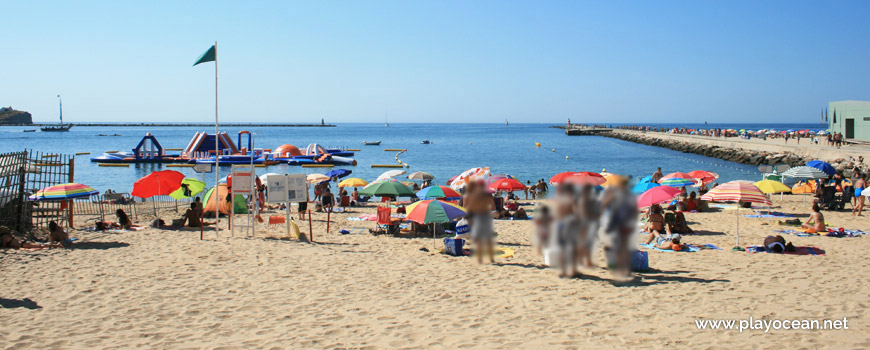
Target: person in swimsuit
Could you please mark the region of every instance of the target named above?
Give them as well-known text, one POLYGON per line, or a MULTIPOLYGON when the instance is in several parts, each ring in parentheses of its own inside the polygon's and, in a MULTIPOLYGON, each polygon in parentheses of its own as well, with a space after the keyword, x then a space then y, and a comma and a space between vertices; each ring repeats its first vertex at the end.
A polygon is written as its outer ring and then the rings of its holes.
POLYGON ((322 195, 321 202, 322 200, 322 207, 324 211, 332 211, 335 202, 335 198, 328 187, 326 187, 323 192, 322 195))
POLYGON ((763 247, 769 252, 774 253, 778 253, 791 252, 795 251, 795 247, 789 242, 787 243, 783 237, 779 235, 775 236, 767 236, 763 242, 763 247))
POLYGON ((852 215, 860 216, 863 209, 865 198, 862 194, 866 186, 866 177, 863 175, 858 175, 854 185, 855 189, 854 193, 854 197, 856 202, 854 208, 853 206, 852 215))
POLYGON ((124 211, 123 209, 117 209, 116 212, 116 216, 118 220, 118 224, 124 229, 130 229, 135 227, 137 228, 142 226, 134 225, 132 222, 124 211))
POLYGON ((814 203, 812 208, 813 212, 810 216, 808 220, 801 227, 804 229, 811 229, 816 231, 814 232, 824 232, 827 230, 825 224, 825 220, 823 215, 820 211, 819 203, 814 203))
POLYGON ((653 183, 659 183, 659 182, 663 176, 662 170, 659 166, 652 176, 651 181, 653 183))
POLYGON ((468 213, 469 217, 470 235, 474 243, 474 247, 479 251, 476 254, 479 263, 483 263, 483 258, 484 254, 488 254, 490 263, 494 263, 494 259, 495 233, 493 229, 493 223, 492 212, 495 208, 493 196, 485 191, 485 185, 481 182, 472 182, 468 184, 466 194, 463 199, 463 203, 468 213))
POLYGON ((664 217, 662 214, 662 209, 660 205, 655 205, 650 208, 650 213, 647 225, 644 230, 650 234, 649 238, 644 244, 648 244, 660 236, 664 236, 669 234, 666 227, 664 217))
POLYGON ((64 245, 71 244, 72 242, 69 237, 68 233, 54 221, 49 221, 49 241, 52 243, 57 242, 64 245))
POLYGON ((35 249, 58 248, 65 248, 60 243, 42 244, 18 240, 17 238, 13 236, 8 228, 4 226, 0 226, 0 248, 25 249, 35 249))
POLYGON ((215 224, 200 220, 201 213, 197 207, 197 203, 193 202, 190 206, 190 210, 188 208, 182 218, 181 226, 187 225, 192 228, 199 228, 205 226, 209 226, 215 224))

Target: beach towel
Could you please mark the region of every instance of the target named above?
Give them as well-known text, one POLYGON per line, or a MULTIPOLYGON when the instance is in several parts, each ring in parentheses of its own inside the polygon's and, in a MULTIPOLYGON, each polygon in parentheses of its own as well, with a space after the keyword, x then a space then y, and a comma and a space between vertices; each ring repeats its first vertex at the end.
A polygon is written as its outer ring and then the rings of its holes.
POLYGON ((723 250, 723 249, 718 247, 718 246, 711 244, 699 244, 701 245, 697 245, 696 247, 702 250, 704 249, 717 250, 723 250))
POLYGON ((364 214, 357 217, 348 217, 347 220, 352 221, 377 221, 377 215, 369 214, 364 214))
MULTIPOLYGON (((796 251, 792 252, 785 252, 781 254, 789 255, 825 255, 825 251, 818 247, 803 246, 799 247, 795 247, 796 251)), ((746 252, 751 253, 769 253, 763 246, 757 245, 752 246, 747 246, 745 249, 746 252)))
POLYGON ((860 237, 867 234, 866 232, 859 230, 848 230, 841 228, 837 229, 828 229, 828 232, 825 233, 824 236, 833 237, 860 237))
POLYGON ((691 245, 688 245, 688 249, 677 251, 671 250, 667 250, 656 247, 654 244, 640 244, 640 246, 658 251, 665 252, 696 252, 700 250, 699 248, 691 245))
POLYGON ((744 217, 753 218, 781 218, 794 217, 794 215, 792 214, 782 213, 778 212, 762 213, 756 212, 756 214, 751 214, 743 215, 744 217))
POLYGON ((794 235, 800 237, 805 237, 814 236, 814 234, 812 234, 801 231, 789 229, 790 230, 778 230, 774 229, 773 231, 776 233, 783 234, 787 234, 794 235))

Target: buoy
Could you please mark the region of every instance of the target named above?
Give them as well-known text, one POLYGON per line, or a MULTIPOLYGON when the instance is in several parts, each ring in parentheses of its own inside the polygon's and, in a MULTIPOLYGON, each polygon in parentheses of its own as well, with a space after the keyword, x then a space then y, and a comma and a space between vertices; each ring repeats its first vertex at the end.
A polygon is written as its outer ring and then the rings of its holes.
POLYGON ((469 142, 469 145, 473 144, 471 143, 473 142, 469 142))
POLYGON ((569 156, 565 156, 566 161, 568 158, 569 160, 569 156))
POLYGON ((555 149, 552 149, 552 152, 555 152, 555 149))
POLYGON ((402 161, 397 159, 398 164, 402 164, 402 161))
POLYGON ((130 164, 124 163, 99 163, 99 166, 104 167, 129 167, 130 164))
POLYGON ((539 148, 540 146, 541 148, 541 144, 539 143, 535 143, 535 146, 539 148))

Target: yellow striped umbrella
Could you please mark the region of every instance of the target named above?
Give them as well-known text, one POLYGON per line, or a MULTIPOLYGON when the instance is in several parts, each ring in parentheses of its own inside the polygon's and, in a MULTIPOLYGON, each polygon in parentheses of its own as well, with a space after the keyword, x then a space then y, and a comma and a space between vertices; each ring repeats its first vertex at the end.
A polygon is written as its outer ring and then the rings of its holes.
MULTIPOLYGON (((700 197, 701 200, 717 202, 742 202, 759 203, 767 205, 771 205, 772 203, 759 188, 749 181, 736 180, 720 185, 711 190, 707 193, 700 197)), ((737 245, 734 249, 739 249, 739 230, 740 206, 739 204, 736 211, 737 213, 737 237, 736 239, 737 245)))

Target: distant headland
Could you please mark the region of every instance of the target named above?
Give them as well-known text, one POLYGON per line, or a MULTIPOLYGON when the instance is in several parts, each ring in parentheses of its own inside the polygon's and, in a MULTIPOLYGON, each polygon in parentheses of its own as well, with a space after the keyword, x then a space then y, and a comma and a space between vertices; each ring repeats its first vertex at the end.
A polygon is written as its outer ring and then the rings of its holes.
POLYGON ((0 125, 33 125, 32 119, 32 115, 28 112, 16 110, 11 107, 4 107, 0 108, 0 125))

